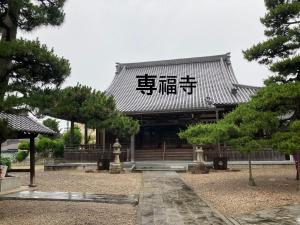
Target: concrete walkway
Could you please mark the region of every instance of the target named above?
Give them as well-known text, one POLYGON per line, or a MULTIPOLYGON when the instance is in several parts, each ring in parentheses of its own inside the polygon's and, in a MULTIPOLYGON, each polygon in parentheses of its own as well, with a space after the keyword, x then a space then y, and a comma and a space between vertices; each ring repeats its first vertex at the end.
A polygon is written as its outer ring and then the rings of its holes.
POLYGON ((138 218, 138 224, 143 225, 211 225, 232 224, 223 216, 211 208, 188 186, 182 181, 176 172, 168 171, 170 172, 160 171, 145 171, 143 174, 143 188, 140 195, 138 218))

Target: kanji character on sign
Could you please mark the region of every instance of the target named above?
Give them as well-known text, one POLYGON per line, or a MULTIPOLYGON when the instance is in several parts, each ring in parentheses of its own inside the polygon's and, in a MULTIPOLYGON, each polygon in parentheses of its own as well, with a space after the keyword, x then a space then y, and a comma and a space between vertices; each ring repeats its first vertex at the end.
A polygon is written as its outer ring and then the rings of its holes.
POLYGON ((167 95, 172 94, 177 94, 177 83, 176 76, 160 76, 159 83, 159 94, 160 92, 163 96, 166 92, 167 95))
POLYGON ((181 81, 179 82, 180 86, 180 88, 181 88, 189 95, 193 94, 193 88, 196 88, 197 80, 196 82, 195 77, 191 77, 188 75, 184 76, 186 77, 181 77, 181 81))
POLYGON ((152 95, 154 90, 157 90, 155 83, 155 78, 156 80, 157 76, 145 74, 146 75, 140 75, 135 77, 138 79, 138 87, 135 89, 141 91, 142 94, 152 95))

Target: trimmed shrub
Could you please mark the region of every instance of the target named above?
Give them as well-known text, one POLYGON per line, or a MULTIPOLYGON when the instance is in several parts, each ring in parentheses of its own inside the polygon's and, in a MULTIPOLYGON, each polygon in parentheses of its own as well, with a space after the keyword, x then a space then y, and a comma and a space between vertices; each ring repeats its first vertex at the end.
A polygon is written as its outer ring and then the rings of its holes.
POLYGON ((18 153, 17 151, 16 157, 15 157, 18 162, 23 162, 21 161, 25 160, 28 155, 28 151, 19 151, 18 153))
POLYGON ((0 158, 0 165, 5 165, 9 168, 7 169, 11 169, 11 160, 8 158, 0 158))
POLYGON ((63 139, 56 139, 58 140, 53 140, 53 157, 58 158, 62 158, 64 155, 64 143, 63 139))
MULTIPOLYGON (((79 127, 77 126, 75 126, 74 129, 74 143, 72 144, 76 145, 80 145, 82 140, 82 135, 79 127)), ((66 145, 70 145, 71 141, 71 134, 70 130, 66 132, 63 135, 64 144, 66 145)))
POLYGON ((18 149, 23 150, 29 150, 30 149, 30 145, 29 141, 21 141, 18 145, 18 149))

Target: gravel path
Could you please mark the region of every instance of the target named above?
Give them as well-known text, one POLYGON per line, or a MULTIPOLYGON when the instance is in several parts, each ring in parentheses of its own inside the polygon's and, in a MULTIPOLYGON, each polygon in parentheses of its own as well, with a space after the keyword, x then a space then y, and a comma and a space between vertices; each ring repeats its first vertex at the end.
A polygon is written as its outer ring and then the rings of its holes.
POLYGON ((293 166, 285 166, 283 167, 267 167, 254 169, 253 173, 257 186, 251 187, 247 185, 248 179, 248 170, 244 169, 239 172, 223 172, 225 171, 211 172, 208 174, 180 174, 183 180, 195 190, 197 194, 212 203, 213 206, 221 212, 229 216, 238 215, 245 213, 249 213, 258 210, 294 203, 300 203, 300 194, 296 191, 297 183, 295 180, 295 171, 293 166))
MULTIPOLYGON (((135 225, 137 208, 131 205, 92 203, 58 202, 42 201, 6 201, 0 201, 0 225, 65 225, 121 225, 135 225)), ((42 167, 38 166, 36 170, 36 184, 39 185, 35 189, 41 191, 84 192, 103 194, 139 194, 141 183, 142 175, 137 173, 111 174, 106 172, 94 173, 86 173, 83 171, 54 171, 44 172, 42 167)), ((17 173, 17 176, 20 176, 22 185, 28 185, 29 179, 29 175, 25 173, 17 173)))

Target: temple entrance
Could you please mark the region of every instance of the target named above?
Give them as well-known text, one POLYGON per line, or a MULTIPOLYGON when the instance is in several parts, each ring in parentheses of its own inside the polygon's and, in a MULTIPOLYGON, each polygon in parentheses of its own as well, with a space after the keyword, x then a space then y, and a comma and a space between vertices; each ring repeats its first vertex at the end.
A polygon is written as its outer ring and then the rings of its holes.
POLYGON ((178 160, 191 161, 193 158, 193 151, 192 147, 178 137, 178 132, 180 131, 180 127, 175 125, 164 125, 162 126, 148 126, 142 127, 140 132, 136 138, 136 152, 135 150, 136 157, 136 161, 145 161, 158 160, 163 161, 174 160, 178 160))

